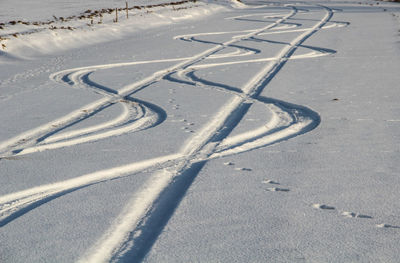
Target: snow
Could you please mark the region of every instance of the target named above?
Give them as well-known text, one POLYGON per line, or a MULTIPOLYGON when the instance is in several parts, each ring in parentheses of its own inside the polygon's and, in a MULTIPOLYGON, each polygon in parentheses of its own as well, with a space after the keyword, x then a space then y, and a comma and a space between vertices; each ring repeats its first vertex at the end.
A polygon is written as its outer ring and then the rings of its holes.
MULTIPOLYGON (((44 21, 53 19, 53 16, 60 17, 66 17, 82 13, 87 10, 93 10, 107 8, 124 8, 126 1, 124 0, 102 0, 92 1, 64 0, 65 1, 57 0, 20 0, 17 5, 11 0, 3 0, 1 4, 2 8, 0 11, 0 22, 6 22, 14 20, 33 21, 44 21)), ((153 4, 168 3, 172 1, 164 0, 136 0, 134 1, 127 1, 130 6, 134 5, 141 6, 153 4)))
MULTIPOLYGON (((57 27, 74 26, 74 30, 53 30, 44 25, 36 32, 22 24, 5 26, 0 32, 6 46, 0 53, 0 175, 0 262, 7 262, 314 262, 398 262, 399 198, 400 109, 398 84, 400 80, 399 3, 336 1, 277 2, 248 0, 189 2, 178 5, 130 10, 130 18, 114 23, 112 14, 104 16, 101 24, 88 25, 78 19, 56 23, 57 27), (8 37, 13 30, 18 32, 18 37, 8 37)), ((125 1, 73 1, 25 2, 19 5, 3 0, 0 17, 3 22, 15 19, 47 21, 49 13, 59 16, 79 15, 86 10, 114 5, 124 8, 125 1), (32 6, 30 13, 22 6, 32 6)), ((167 1, 136 1, 135 5, 158 3, 167 1)))
POLYGON ((1 49, 12 56, 19 58, 23 57, 27 58, 39 52, 46 54, 87 45, 109 41, 125 37, 134 32, 190 19, 201 18, 222 8, 214 4, 196 3, 192 1, 180 1, 170 2, 164 1, 142 2, 135 2, 135 6, 129 5, 128 16, 126 18, 126 10, 120 10, 117 15, 115 10, 107 11, 101 11, 103 6, 97 6, 95 10, 82 11, 86 6, 80 6, 82 13, 76 13, 68 17, 45 19, 40 21, 30 20, 18 20, 18 23, 14 20, 4 21, 0 42, 2 45, 1 49), (118 16, 118 23, 113 22, 118 16), (165 6, 157 6, 157 5, 165 4, 165 6), (13 22, 17 24, 9 24, 13 22))

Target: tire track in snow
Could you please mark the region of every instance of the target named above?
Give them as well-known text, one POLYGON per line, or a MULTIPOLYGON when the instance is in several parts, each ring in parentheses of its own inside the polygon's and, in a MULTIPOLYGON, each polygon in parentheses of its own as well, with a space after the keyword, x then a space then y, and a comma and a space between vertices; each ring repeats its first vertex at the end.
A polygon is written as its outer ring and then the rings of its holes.
MULTIPOLYGON (((130 94, 121 94, 117 91, 90 81, 88 76, 97 70, 146 64, 171 62, 178 61, 192 61, 194 57, 187 58, 155 60, 99 65, 62 71, 51 75, 50 78, 58 82, 66 82, 72 86, 89 88, 107 97, 87 105, 59 119, 31 130, 1 143, 0 144, 0 149, 3 153, 0 159, 34 152, 71 146, 82 143, 94 141, 106 138, 112 136, 117 136, 129 132, 133 132, 152 127, 151 122, 160 123, 154 115, 165 116, 165 112, 154 105, 150 108, 142 104, 134 106, 129 105, 136 102, 128 97, 130 94), (59 133, 64 129, 88 118, 115 104, 116 103, 124 104, 124 112, 114 120, 85 129, 80 130, 54 136, 54 134, 59 133), (126 108, 136 111, 144 118, 143 112, 147 112, 146 119, 139 120, 141 116, 132 118, 128 122, 132 122, 132 119, 138 121, 136 124, 132 124, 126 127, 120 128, 122 119, 127 119, 126 112, 126 108), (84 135, 113 127, 114 126, 120 126, 114 131, 110 131, 85 137, 81 137, 84 135), (53 143, 61 140, 64 142, 53 143)), ((220 63, 212 63, 190 67, 190 69, 199 69, 227 65, 273 61, 276 58, 263 58, 255 60, 243 60, 220 63)), ((316 49, 307 54, 293 56, 289 59, 301 59, 322 56, 335 51, 324 49, 318 49, 307 46, 307 48, 316 49)), ((251 55, 256 51, 249 49, 245 52, 241 52, 238 46, 238 51, 228 54, 224 54, 220 55, 214 54, 209 55, 208 58, 219 58, 251 55)), ((182 40, 189 36, 193 42, 197 40, 192 37, 199 36, 222 34, 227 34, 230 32, 211 32, 174 37, 182 40)), ((346 23, 336 22, 328 26, 324 26, 324 28, 330 28, 342 25, 346 23)), ((243 31, 233 31, 233 33, 254 33, 258 30, 245 30, 243 31)), ((154 74, 149 78, 161 75, 165 71, 170 72, 170 68, 154 74)), ((272 30, 289 28, 287 26, 271 27, 272 30)), ((273 33, 286 33, 295 31, 287 31, 280 30, 273 33)), ((234 47, 236 45, 224 43, 221 45, 234 47)), ((127 87, 124 88, 125 93, 131 90, 127 87)), ((261 35, 270 34, 264 32, 257 35, 261 35)), ((301 32, 308 29, 302 29, 296 32, 301 32)))
MULTIPOLYGON (((118 91, 96 85, 86 85, 90 88, 96 88, 96 91, 104 95, 109 95, 104 98, 85 106, 80 109, 69 114, 59 119, 26 132, 8 140, 0 143, 0 151, 5 152, 2 157, 8 157, 20 153, 23 149, 36 144, 38 138, 52 134, 59 130, 58 126, 66 127, 91 116, 96 113, 101 111, 115 103, 115 99, 119 100, 124 99, 147 86, 162 79, 172 72, 178 71, 182 69, 198 62, 209 56, 214 54, 233 44, 242 40, 247 39, 264 31, 275 27, 296 13, 296 9, 292 7, 292 11, 288 14, 284 14, 276 21, 264 27, 254 30, 247 34, 236 37, 219 45, 217 45, 205 51, 186 59, 173 59, 149 61, 108 64, 106 65, 98 65, 90 67, 83 67, 70 70, 65 70, 51 75, 50 78, 59 82, 66 82, 76 87, 77 83, 85 83, 79 79, 97 70, 103 69, 142 64, 147 64, 157 62, 165 62, 182 61, 170 67, 156 72, 148 77, 124 87, 118 91), (7 152, 12 149, 11 153, 7 152)), ((62 144, 63 148, 69 144, 62 144)))
MULTIPOLYGON (((156 72, 144 79, 126 86, 119 91, 101 88, 96 91, 106 96, 105 97, 83 107, 59 119, 26 132, 0 144, 0 150, 14 147, 12 152, 4 157, 26 154, 44 150, 54 149, 58 147, 62 147, 71 146, 77 143, 82 143, 87 140, 80 138, 74 140, 51 143, 47 145, 36 145, 39 138, 43 138, 50 139, 49 134, 54 134, 60 127, 67 127, 89 117, 98 112, 123 99, 129 99, 128 97, 143 88, 165 77, 175 71, 176 72, 196 63, 213 54, 239 41, 253 36, 268 29, 272 28, 296 13, 294 7, 291 12, 278 19, 277 21, 259 29, 251 31, 248 35, 235 38, 224 43, 213 47, 192 57, 181 59, 172 59, 119 63, 76 68, 55 73, 49 77, 58 82, 65 82, 76 87, 80 86, 94 88, 99 86, 88 85, 85 81, 85 76, 97 70, 119 67, 152 63, 158 63, 178 61, 179 63, 171 67, 156 72), (25 148, 21 147, 27 145, 25 148)), ((68 180, 67 181, 56 183, 56 185, 64 185, 64 187, 55 190, 49 185, 29 189, 0 197, 0 226, 5 224, 20 216, 19 209, 26 212, 42 203, 42 199, 51 199, 50 196, 60 196, 61 193, 68 193, 79 188, 68 180), (32 201, 30 197, 33 191, 37 193, 37 197, 32 201)), ((101 179, 90 180, 83 183, 81 187, 108 179, 108 175, 101 179)), ((125 166, 109 169, 113 171, 118 168, 125 169, 123 175, 116 175, 114 178, 133 172, 125 166)), ((91 176, 95 179, 97 174, 104 174, 101 171, 91 176)), ((84 175, 74 179, 87 178, 84 175)), ((159 164, 154 161, 154 165, 159 164)))
POLYGON ((142 130, 156 125, 163 121, 166 117, 166 113, 159 107, 150 103, 131 98, 127 96, 121 96, 109 89, 103 89, 93 82, 91 82, 86 78, 90 69, 86 68, 84 69, 78 69, 66 74, 61 77, 57 74, 51 75, 51 78, 57 81, 64 81, 75 87, 88 87, 103 95, 104 98, 84 106, 65 116, 19 135, 0 144, 0 148, 3 152, 2 158, 6 157, 22 155, 30 153, 70 146, 74 145, 98 140, 131 132, 142 130), (123 105, 123 112, 115 119, 96 125, 90 127, 69 132, 59 133, 63 130, 93 116, 117 103, 123 105))
MULTIPOLYGON (((168 220, 194 178, 208 160, 238 153, 262 147, 308 132, 317 126, 320 120, 318 114, 307 108, 274 99, 258 96, 264 88, 289 59, 298 59, 330 54, 329 50, 315 49, 309 54, 294 56, 294 52, 308 38, 327 24, 332 15, 332 10, 325 7, 320 7, 327 12, 323 19, 311 28, 298 32, 303 32, 280 51, 275 57, 262 60, 268 64, 243 87, 240 92, 236 90, 228 90, 224 87, 214 87, 215 89, 234 94, 234 98, 229 101, 202 130, 185 143, 179 153, 173 154, 92 173, 57 183, 39 186, 0 197, 0 225, 1 227, 27 212, 55 198, 93 184, 142 172, 155 172, 140 192, 136 194, 107 233, 82 260, 92 262, 114 261, 128 257, 139 259, 145 255, 158 235, 159 231, 168 220), (269 123, 255 130, 231 137, 227 136, 245 115, 253 103, 264 103, 274 116, 269 123), (152 232, 152 226, 159 230, 152 232)), ((195 85, 204 85, 198 80, 188 77, 188 73, 203 68, 227 65, 215 63, 196 65, 200 61, 225 57, 239 57, 255 54, 248 50, 243 52, 236 43, 264 34, 277 27, 296 14, 296 10, 293 6, 289 14, 280 15, 275 22, 256 30, 248 30, 226 42, 219 44, 201 53, 189 58, 157 60, 100 65, 67 70, 51 75, 53 80, 69 83, 73 86, 80 86, 94 89, 106 97, 90 104, 76 111, 57 120, 65 127, 71 125, 123 100, 129 99, 143 110, 136 119, 138 130, 156 125, 162 120, 162 109, 148 103, 129 98, 129 96, 151 84, 174 74, 188 78, 195 85), (180 63, 157 72, 142 80, 126 86, 119 91, 101 86, 89 80, 90 74, 95 71, 110 68, 152 63, 175 62, 180 63), (146 103, 152 114, 153 119, 145 122, 148 126, 139 122, 147 117, 143 108, 146 103), (239 51, 222 55, 216 53, 235 44, 239 51)), ((70 146, 89 141, 119 135, 114 132, 95 133, 117 125, 129 119, 126 111, 130 109, 126 105, 125 110, 119 117, 106 123, 75 131, 56 134, 53 128, 54 122, 35 129, 0 144, 0 149, 6 149, 26 144, 18 142, 22 139, 36 141, 40 138, 49 145, 35 145, 21 149, 19 155, 48 149, 70 146), (93 137, 88 140, 87 134, 93 137)), ((255 59, 244 63, 261 62, 255 59)), ((120 130, 121 134, 129 132, 128 130, 120 130)), ((197 41, 192 35, 189 41, 197 41)), ((177 37, 184 40, 185 36, 177 37)))
MULTIPOLYGON (((187 142, 182 150, 184 159, 176 166, 154 174, 147 183, 142 192, 138 193, 126 207, 123 213, 119 216, 114 224, 104 236, 82 260, 82 262, 100 262, 133 260, 140 261, 146 254, 182 198, 194 179, 205 163, 205 159, 209 158, 215 153, 222 142, 247 112, 251 105, 251 99, 257 98, 268 83, 282 67, 297 48, 302 43, 329 21, 332 16, 332 12, 329 8, 323 7, 326 11, 326 15, 313 27, 296 38, 275 57, 275 63, 268 64, 245 85, 242 90, 244 96, 238 96, 231 99, 201 131, 187 142)), ((304 124, 299 118, 289 130, 285 130, 274 138, 261 141, 264 145, 283 138, 308 131, 306 127, 309 123, 304 124)), ((309 116, 304 116, 310 118, 310 122, 314 122, 314 128, 319 122, 319 118, 314 120, 309 116)), ((247 141, 249 136, 241 138, 235 141, 243 142, 247 141)), ((229 143, 224 143, 227 148, 233 150, 233 154, 241 152, 228 147, 229 143)))

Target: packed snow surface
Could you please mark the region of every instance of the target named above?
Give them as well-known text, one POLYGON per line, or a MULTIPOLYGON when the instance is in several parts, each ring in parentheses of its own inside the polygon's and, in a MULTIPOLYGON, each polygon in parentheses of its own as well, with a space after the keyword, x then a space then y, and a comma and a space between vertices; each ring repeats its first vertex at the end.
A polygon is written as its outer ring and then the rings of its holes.
POLYGON ((17 4, 7 0, 0 3, 0 186, 0 262, 399 262, 400 227, 399 178, 400 146, 400 35, 400 4, 368 1, 198 1, 143 1, 129 2, 130 9, 124 11, 125 1, 24 1, 17 4))

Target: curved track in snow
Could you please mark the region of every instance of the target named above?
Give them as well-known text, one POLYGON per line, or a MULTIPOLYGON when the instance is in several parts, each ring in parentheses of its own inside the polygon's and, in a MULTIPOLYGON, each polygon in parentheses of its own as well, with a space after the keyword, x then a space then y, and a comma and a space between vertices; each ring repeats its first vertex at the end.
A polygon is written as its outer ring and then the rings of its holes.
POLYGON ((317 6, 323 17, 312 26, 307 28, 301 28, 298 24, 288 22, 300 12, 295 6, 286 6, 287 11, 283 13, 252 14, 250 9, 249 14, 228 18, 240 21, 252 20, 256 15, 258 20, 262 19, 275 20, 259 28, 240 31, 199 33, 177 36, 174 39, 185 41, 196 41, 205 44, 211 48, 191 57, 141 61, 90 66, 66 70, 52 74, 50 78, 58 82, 66 83, 74 87, 90 89, 104 97, 58 119, 0 143, 0 151, 4 158, 76 145, 151 128, 163 122, 168 114, 164 110, 150 102, 133 98, 135 93, 161 80, 166 80, 186 83, 194 88, 207 88, 233 95, 231 99, 195 134, 182 145, 179 152, 121 166, 95 172, 52 184, 42 185, 21 191, 0 196, 0 228, 33 209, 61 196, 98 183, 143 172, 154 172, 141 191, 134 193, 133 198, 103 237, 82 258, 82 262, 103 262, 123 260, 127 258, 139 260, 147 253, 159 232, 152 229, 162 229, 195 177, 208 160, 241 153, 270 145, 309 132, 320 124, 320 116, 309 108, 276 99, 263 97, 261 93, 288 60, 295 59, 305 59, 332 54, 333 50, 308 46, 303 44, 308 38, 320 30, 345 25, 340 23, 330 22, 333 12, 330 8, 317 6), (165 62, 177 64, 155 72, 149 76, 119 89, 115 89, 96 83, 90 79, 91 73, 112 68, 165 62), (196 74, 197 70, 243 63, 263 63, 259 71, 243 87, 232 87, 200 78, 196 74), (248 58, 262 51, 242 45, 243 41, 254 40, 258 37, 286 33, 300 33, 288 43, 279 43, 283 48, 274 56, 254 59, 248 58), (266 111, 273 113, 269 122, 253 130, 230 137, 231 132, 244 117, 252 105, 257 103, 265 106, 266 111), (89 127, 65 131, 81 121, 85 120, 114 105, 120 105, 121 113, 113 119, 89 127), (222 43, 206 41, 200 38, 233 33, 232 39, 222 43), (299 47, 308 49, 309 53, 298 55, 294 54, 299 47), (232 51, 225 51, 229 47, 232 51))

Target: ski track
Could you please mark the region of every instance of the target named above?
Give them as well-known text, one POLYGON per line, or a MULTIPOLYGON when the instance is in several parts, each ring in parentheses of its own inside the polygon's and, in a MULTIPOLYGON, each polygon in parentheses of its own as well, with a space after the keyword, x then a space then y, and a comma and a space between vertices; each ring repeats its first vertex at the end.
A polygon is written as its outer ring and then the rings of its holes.
POLYGON ((106 262, 123 260, 129 258, 138 261, 143 258, 159 234, 149 228, 162 229, 189 187, 194 178, 208 160, 241 153, 270 145, 310 131, 319 125, 321 119, 317 113, 306 107, 266 97, 260 95, 262 91, 280 70, 289 59, 306 59, 333 54, 333 50, 303 45, 303 42, 319 30, 345 26, 343 22, 329 22, 334 12, 327 7, 317 6, 326 14, 311 28, 298 28, 302 24, 288 23, 300 11, 294 6, 285 6, 287 13, 258 13, 226 18, 238 21, 245 21, 255 16, 259 19, 276 19, 262 28, 239 31, 196 33, 176 36, 176 40, 199 42, 212 47, 191 57, 129 62, 91 66, 65 70, 49 75, 52 80, 78 88, 90 89, 104 97, 80 108, 58 119, 33 129, 0 143, 1 160, 15 156, 76 145, 151 128, 166 120, 167 112, 152 103, 132 98, 135 93, 161 80, 185 83, 194 88, 205 88, 234 95, 210 120, 203 128, 183 144, 180 151, 172 154, 91 173, 66 180, 0 196, 0 228, 33 209, 59 197, 94 184, 143 172, 154 172, 143 188, 136 193, 112 226, 94 246, 82 257, 81 262, 106 262), (103 86, 91 80, 90 75, 94 72, 107 69, 145 64, 166 63, 176 62, 177 64, 155 72, 146 78, 118 89, 103 86), (260 71, 242 87, 230 87, 221 83, 214 83, 195 76, 197 70, 236 64, 264 62, 260 71), (289 43, 278 43, 284 46, 274 57, 245 59, 262 51, 239 45, 240 42, 274 34, 300 33, 289 43), (230 137, 230 133, 246 114, 249 109, 254 103, 262 103, 272 114, 272 118, 264 125, 254 130, 230 137), (117 104, 121 105, 122 113, 114 119, 89 127, 68 131, 63 130, 95 115, 103 110, 117 104), (223 43, 216 43, 203 40, 200 37, 209 37, 214 35, 232 35, 231 39, 223 43), (311 52, 301 55, 293 55, 298 47, 308 48, 311 52), (226 47, 235 48, 230 52, 222 52, 226 47), (225 62, 217 62, 224 57, 225 62))

